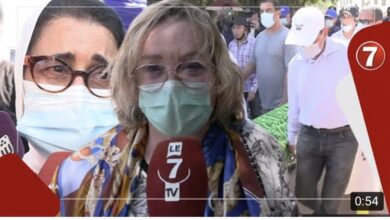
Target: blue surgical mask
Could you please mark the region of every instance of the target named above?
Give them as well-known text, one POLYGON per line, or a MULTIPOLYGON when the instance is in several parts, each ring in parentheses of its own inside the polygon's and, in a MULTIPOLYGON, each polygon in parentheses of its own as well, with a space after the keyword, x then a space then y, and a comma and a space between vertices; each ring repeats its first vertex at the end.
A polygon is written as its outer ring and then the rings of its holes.
POLYGON ((141 86, 139 98, 139 106, 150 123, 161 133, 168 137, 176 137, 187 136, 195 133, 204 126, 206 125, 212 113, 213 109, 210 102, 210 95, 207 83, 193 83, 187 86, 192 88, 185 87, 180 81, 166 81, 162 87, 156 91, 156 89, 162 85, 160 84, 141 86))
POLYGON ((357 28, 361 29, 360 30, 365 28, 369 26, 368 24, 363 24, 362 22, 358 22, 357 27, 357 28))
POLYGON ((352 25, 341 25, 341 28, 344 33, 349 33, 352 29, 353 31, 354 26, 352 25))
POLYGON ((265 12, 261 14, 261 22, 266 29, 267 27, 267 29, 271 27, 275 24, 275 22, 273 18, 274 17, 274 13, 271 13, 265 12))
MULTIPOLYGON (((42 153, 47 154, 59 151, 74 151, 106 131, 118 124, 118 121, 110 98, 99 98, 91 94, 84 85, 70 87, 66 90, 60 93, 52 93, 46 92, 40 89, 32 82, 28 81, 24 81, 24 88, 25 92, 24 101, 24 114, 18 122, 17 129, 30 143, 42 153)), ((109 90, 100 92, 109 94, 109 90)))
POLYGON ((334 20, 330 19, 326 19, 325 22, 325 26, 329 27, 327 28, 332 28, 335 24, 334 20))
POLYGON ((281 18, 280 20, 282 24, 282 25, 287 26, 289 24, 289 20, 288 22, 287 18, 281 18))

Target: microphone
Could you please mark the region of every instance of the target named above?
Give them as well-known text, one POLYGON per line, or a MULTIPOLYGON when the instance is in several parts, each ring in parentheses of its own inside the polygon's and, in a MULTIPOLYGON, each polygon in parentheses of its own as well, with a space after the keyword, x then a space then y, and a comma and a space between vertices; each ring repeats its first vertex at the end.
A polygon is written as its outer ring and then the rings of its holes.
POLYGON ((148 168, 146 190, 148 207, 150 216, 203 216, 208 196, 208 179, 205 160, 203 154, 201 144, 195 140, 187 138, 173 138, 159 143, 154 151, 148 168))
POLYGON ((21 159, 24 154, 24 148, 16 130, 15 126, 8 114, 0 111, 0 216, 54 216, 58 213, 60 204, 58 198, 39 178, 21 159))
POLYGON ((17 154, 21 159, 25 153, 23 143, 21 139, 16 130, 15 124, 13 122, 10 115, 4 111, 0 111, 0 157, 3 157, 4 155, 11 154, 17 154))

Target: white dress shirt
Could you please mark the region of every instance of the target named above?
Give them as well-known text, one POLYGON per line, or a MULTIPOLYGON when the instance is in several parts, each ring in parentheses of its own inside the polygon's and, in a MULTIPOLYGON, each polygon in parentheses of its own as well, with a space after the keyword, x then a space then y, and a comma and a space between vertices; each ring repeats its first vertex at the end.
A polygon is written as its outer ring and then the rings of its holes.
POLYGON ((300 124, 302 124, 320 129, 320 128, 331 129, 341 127, 347 125, 348 123, 341 110, 336 97, 336 88, 342 78, 351 73, 349 65, 346 47, 340 43, 334 42, 331 38, 327 38, 324 52, 319 56, 317 60, 310 60, 305 58, 299 53, 293 58, 289 64, 288 71, 288 104, 289 108, 288 115, 288 139, 290 144, 296 144, 297 137, 300 129, 300 124))
POLYGON ((345 37, 342 29, 338 31, 333 34, 332 34, 331 38, 342 43, 346 46, 348 46, 352 38, 360 29, 357 27, 355 27, 353 31, 353 33, 350 39, 349 39, 345 37))

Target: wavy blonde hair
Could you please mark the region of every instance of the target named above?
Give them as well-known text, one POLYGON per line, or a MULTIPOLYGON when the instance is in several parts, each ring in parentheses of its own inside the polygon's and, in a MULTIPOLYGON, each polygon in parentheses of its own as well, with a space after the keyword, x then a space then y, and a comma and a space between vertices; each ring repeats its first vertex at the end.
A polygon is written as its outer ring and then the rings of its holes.
POLYGON ((123 43, 116 57, 112 63, 110 68, 111 76, 111 82, 113 99, 117 107, 116 110, 121 124, 127 129, 134 129, 147 121, 138 104, 139 91, 134 79, 134 71, 139 64, 140 58, 143 53, 143 48, 148 34, 158 25, 169 20, 183 21, 187 22, 195 28, 197 36, 200 37, 199 42, 204 42, 203 46, 200 50, 210 55, 211 61, 215 66, 215 83, 213 86, 216 93, 216 102, 213 113, 210 119, 212 122, 216 120, 226 127, 233 123, 242 121, 244 114, 242 93, 243 95, 243 85, 241 75, 238 66, 231 61, 228 52, 227 47, 216 26, 210 18, 207 12, 188 3, 178 0, 164 0, 145 9, 132 23, 126 35, 123 43))

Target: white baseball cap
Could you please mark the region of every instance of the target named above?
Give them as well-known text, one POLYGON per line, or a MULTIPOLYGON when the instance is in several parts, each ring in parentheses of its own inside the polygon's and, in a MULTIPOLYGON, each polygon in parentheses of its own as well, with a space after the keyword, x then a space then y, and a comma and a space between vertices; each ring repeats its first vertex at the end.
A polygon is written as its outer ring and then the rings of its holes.
POLYGON ((305 7, 298 10, 292 18, 292 23, 291 28, 288 34, 286 39, 285 44, 291 45, 306 46, 313 44, 317 37, 319 33, 325 26, 325 22, 324 15, 318 8, 314 7, 305 7))

